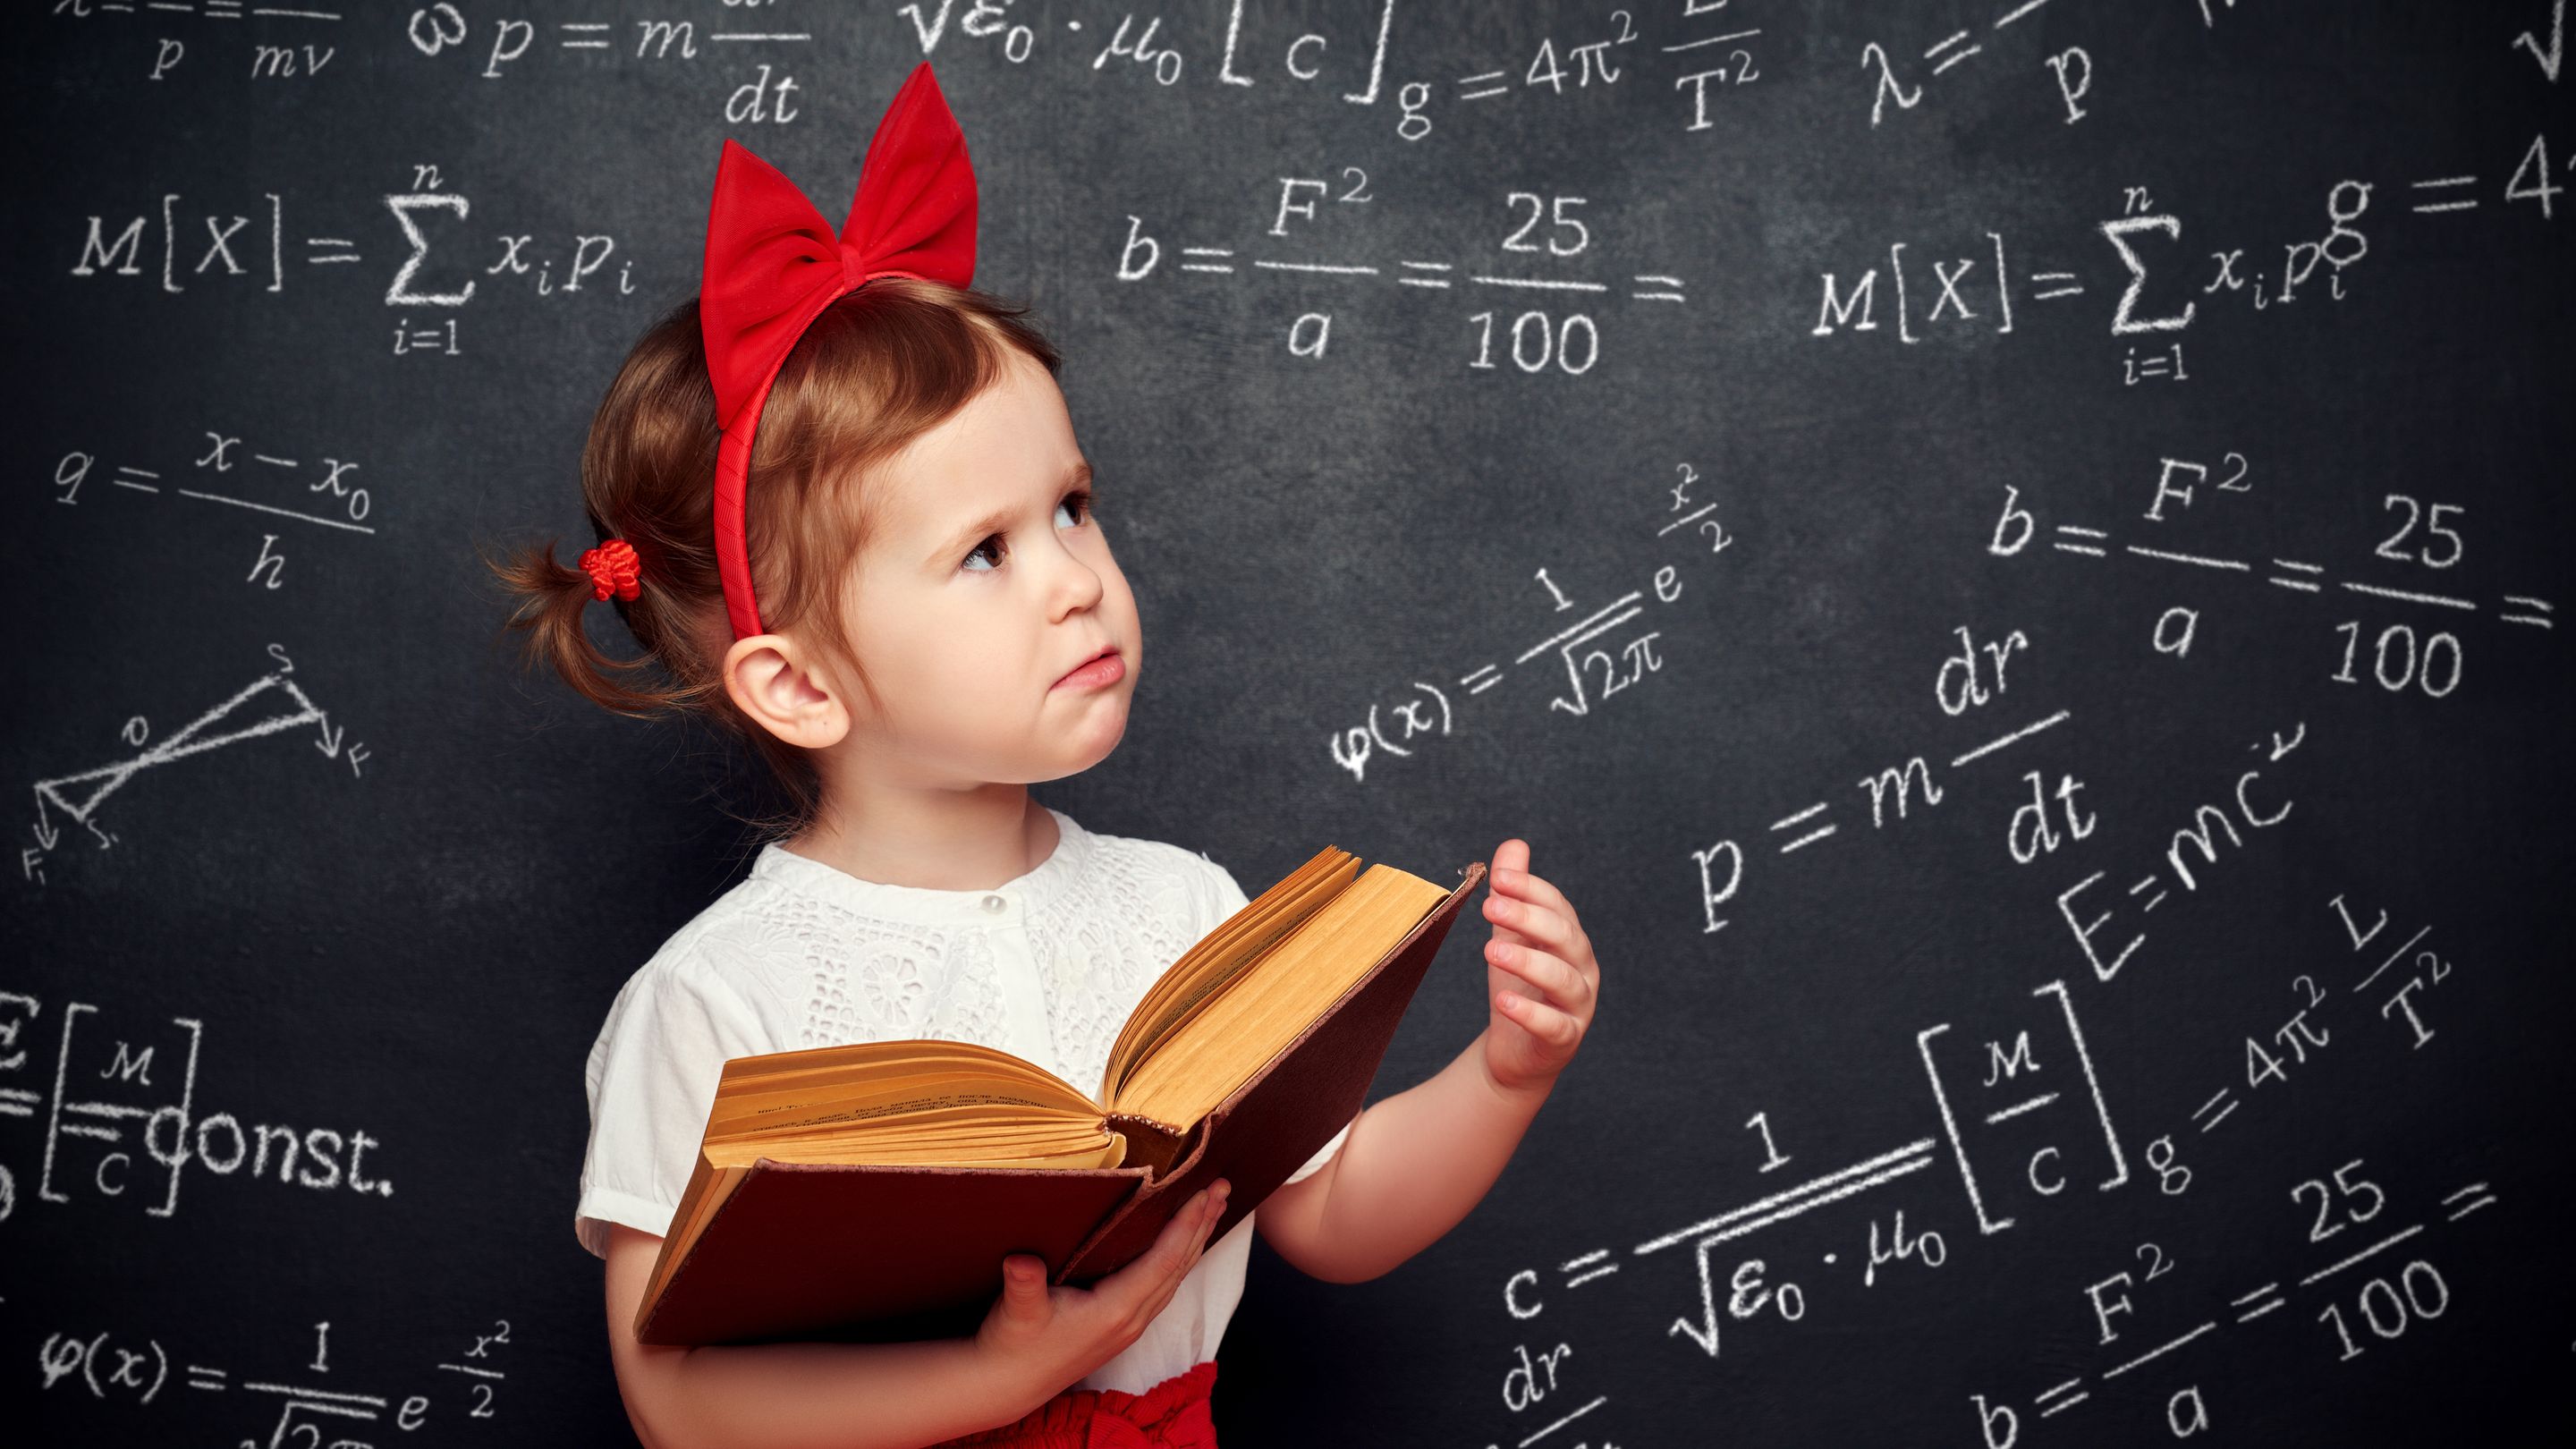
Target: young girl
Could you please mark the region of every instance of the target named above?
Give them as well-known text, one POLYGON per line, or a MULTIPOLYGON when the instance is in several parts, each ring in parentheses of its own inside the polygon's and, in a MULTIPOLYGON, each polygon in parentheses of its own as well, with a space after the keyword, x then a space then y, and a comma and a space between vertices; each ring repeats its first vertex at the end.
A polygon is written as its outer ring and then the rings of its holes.
MULTIPOLYGON (((586 1063, 592 1126, 575 1213, 579 1241, 605 1260, 605 1316, 619 1388, 636 1433, 648 1446, 1083 1445, 1103 1417, 1127 1421, 1121 1442, 1213 1446, 1208 1400, 1219 1339, 1241 1293, 1254 1213, 1214 1186, 1181 1211, 1145 1256, 1085 1289, 1051 1287, 1034 1254, 995 1264, 995 1302, 973 1337, 892 1344, 811 1343, 665 1348, 633 1341, 633 1312, 691 1167, 724 1060, 864 1040, 936 1036, 999 1046, 1075 1082, 1098 1080, 1119 1025, 1160 973, 1247 900, 1229 871, 1178 845, 1090 832, 1027 790, 1096 765, 1121 740, 1143 663, 1138 610, 1093 507, 1094 485, 1055 382, 1059 357, 1016 308, 970 288, 976 198, 962 140, 925 63, 905 82, 870 145, 849 223, 836 235, 794 185, 729 141, 720 162, 700 296, 661 319, 628 356, 595 418, 583 459, 584 503, 602 543, 565 569, 549 543, 503 566, 529 646, 587 697, 620 713, 697 712, 751 741, 795 802, 745 878, 674 933, 618 993, 586 1063), (647 654, 611 660, 584 637, 584 604, 610 599, 647 654)), ((1509 839, 1491 862, 1488 1027, 1438 1076, 1366 1109, 1260 1205, 1261 1234, 1294 1266, 1331 1282, 1381 1275, 1447 1232, 1493 1183, 1593 1016, 1599 969, 1572 907, 1509 839)))

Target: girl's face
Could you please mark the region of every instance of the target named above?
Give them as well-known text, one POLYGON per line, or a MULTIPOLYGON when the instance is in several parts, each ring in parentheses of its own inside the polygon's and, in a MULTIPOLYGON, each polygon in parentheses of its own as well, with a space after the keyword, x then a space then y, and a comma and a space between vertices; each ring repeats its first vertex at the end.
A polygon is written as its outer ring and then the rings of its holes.
POLYGON ((1105 759, 1123 735, 1141 661, 1141 628, 1133 597, 1089 504, 1090 476, 1057 384, 1043 366, 1013 350, 1003 377, 874 472, 878 526, 852 575, 845 601, 851 641, 884 713, 856 688, 846 692, 858 745, 871 762, 916 785, 1046 781, 1077 773, 1105 759), (1065 678, 1108 650, 1116 664, 1065 678))

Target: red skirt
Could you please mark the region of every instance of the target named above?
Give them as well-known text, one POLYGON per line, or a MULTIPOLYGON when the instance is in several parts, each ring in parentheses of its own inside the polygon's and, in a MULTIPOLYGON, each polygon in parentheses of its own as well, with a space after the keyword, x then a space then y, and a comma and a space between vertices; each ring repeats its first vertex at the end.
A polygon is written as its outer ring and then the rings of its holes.
POLYGON ((1177 1449, 1218 1449, 1209 1402, 1218 1364, 1208 1359, 1137 1394, 1114 1390, 1073 1389, 1059 1394, 1020 1420, 942 1442, 931 1449, 1177 1449))

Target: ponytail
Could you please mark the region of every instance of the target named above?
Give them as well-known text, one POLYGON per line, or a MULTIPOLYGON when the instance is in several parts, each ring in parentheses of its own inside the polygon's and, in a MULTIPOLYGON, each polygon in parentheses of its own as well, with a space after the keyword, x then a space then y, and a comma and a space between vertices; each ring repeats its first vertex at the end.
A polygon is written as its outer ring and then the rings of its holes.
MULTIPOLYGON (((595 704, 623 716, 642 719, 688 712, 702 704, 703 687, 655 682, 660 662, 651 653, 616 659, 593 644, 585 629, 587 609, 603 590, 594 573, 561 565, 555 558, 556 539, 499 561, 484 560, 506 590, 520 600, 503 627, 522 634, 522 661, 529 669, 546 662, 578 693, 595 704)), ((608 594, 622 621, 640 637, 636 613, 660 608, 660 601, 646 602, 653 588, 649 568, 638 567, 631 599, 621 588, 608 594)))

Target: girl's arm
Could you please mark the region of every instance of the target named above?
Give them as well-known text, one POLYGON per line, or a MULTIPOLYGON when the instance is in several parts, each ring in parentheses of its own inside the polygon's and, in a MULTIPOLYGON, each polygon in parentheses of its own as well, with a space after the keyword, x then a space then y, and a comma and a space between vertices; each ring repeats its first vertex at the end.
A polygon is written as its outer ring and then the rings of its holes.
POLYGON ((1005 1290, 976 1336, 886 1344, 803 1342, 683 1348, 638 1344, 632 1322, 662 1239, 612 1223, 605 1274, 606 1313, 614 1368, 631 1425, 647 1449, 910 1449, 1016 1421, 1132 1344, 1171 1298, 1199 1258, 1225 1203, 1203 1192, 1171 1220, 1148 1253, 1087 1289, 1050 1288, 1034 1255, 1005 1259, 1005 1290))
POLYGON ((1495 928, 1487 946, 1489 1022, 1483 1033, 1435 1077, 1363 1110, 1339 1152, 1315 1175, 1275 1191, 1257 1210, 1258 1231, 1292 1266, 1325 1281, 1358 1282, 1384 1274, 1445 1234, 1479 1202, 1506 1164, 1593 1019, 1600 971, 1573 907, 1553 885, 1527 872, 1527 843, 1511 839, 1496 851, 1484 912, 1495 928))
POLYGON ((1481 1036, 1434 1078, 1365 1108, 1336 1156, 1312 1176, 1279 1189, 1261 1203, 1256 1216, 1259 1233, 1284 1258, 1311 1277, 1341 1283, 1365 1281, 1389 1271, 1441 1237, 1478 1203, 1500 1174, 1547 1095, 1549 1083, 1518 1091, 1495 1085, 1483 1065, 1484 1045, 1481 1036))

